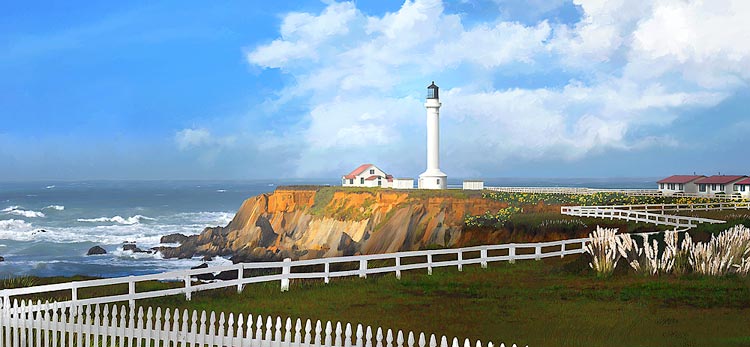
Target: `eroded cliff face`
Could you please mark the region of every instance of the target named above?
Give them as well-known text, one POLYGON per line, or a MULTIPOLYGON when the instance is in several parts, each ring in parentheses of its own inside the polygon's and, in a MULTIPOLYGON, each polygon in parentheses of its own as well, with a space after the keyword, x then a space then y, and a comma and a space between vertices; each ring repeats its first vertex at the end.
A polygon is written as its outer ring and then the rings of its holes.
POLYGON ((164 257, 190 257, 198 255, 211 255, 231 256, 236 261, 272 260, 285 258, 302 259, 361 254, 371 254, 423 249, 427 247, 457 247, 501 242, 508 234, 488 232, 484 230, 465 230, 463 226, 464 217, 468 214, 476 215, 506 207, 505 203, 475 197, 457 196, 460 194, 436 194, 420 192, 338 190, 334 188, 324 188, 320 190, 296 190, 280 188, 274 192, 253 197, 244 202, 232 221, 225 227, 207 228, 199 235, 189 237, 180 247, 161 250, 164 257))

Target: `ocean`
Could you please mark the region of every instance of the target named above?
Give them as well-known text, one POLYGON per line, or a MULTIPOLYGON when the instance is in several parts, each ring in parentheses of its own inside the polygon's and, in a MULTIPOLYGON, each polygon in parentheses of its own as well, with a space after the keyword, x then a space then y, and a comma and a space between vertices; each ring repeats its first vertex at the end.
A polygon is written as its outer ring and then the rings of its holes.
MULTIPOLYGON (((147 274, 188 268, 203 263, 198 259, 162 259, 159 254, 135 253, 121 250, 122 242, 134 242, 143 250, 160 245, 160 237, 171 233, 196 234, 209 226, 225 226, 245 199, 263 193, 273 191, 278 185, 295 184, 337 184, 338 180, 295 180, 267 181, 117 181, 55 182, 0 182, 0 255, 6 259, 0 263, 0 278, 28 275, 39 276, 63 276, 82 275, 106 277, 147 274), (106 255, 86 256, 88 249, 98 245, 108 251, 106 255)), ((571 186, 601 188, 654 188, 655 179, 551 179, 500 178, 486 180, 486 185, 521 186, 571 186)), ((227 259, 216 258, 209 264, 216 265, 231 262, 227 259)), ((460 186, 460 180, 450 180, 449 186, 460 186)))

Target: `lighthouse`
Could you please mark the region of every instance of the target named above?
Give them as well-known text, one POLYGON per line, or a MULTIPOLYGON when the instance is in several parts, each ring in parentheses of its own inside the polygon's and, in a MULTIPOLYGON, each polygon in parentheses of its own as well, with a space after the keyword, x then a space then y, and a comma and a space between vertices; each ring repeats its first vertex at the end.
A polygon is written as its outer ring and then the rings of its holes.
POLYGON ((439 98, 439 87, 433 82, 428 88, 427 98, 425 104, 427 115, 426 119, 427 131, 427 170, 419 176, 418 188, 423 189, 447 189, 447 175, 439 169, 439 109, 441 105, 439 98))

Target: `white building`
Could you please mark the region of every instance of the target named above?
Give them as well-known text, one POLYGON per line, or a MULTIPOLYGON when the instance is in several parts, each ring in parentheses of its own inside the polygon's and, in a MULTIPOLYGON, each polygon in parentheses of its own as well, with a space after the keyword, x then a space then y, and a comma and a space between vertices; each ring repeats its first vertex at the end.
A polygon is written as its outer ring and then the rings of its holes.
POLYGON ((439 101, 439 88, 433 82, 428 88, 428 94, 425 106, 427 110, 427 170, 419 176, 418 187, 421 189, 447 189, 447 175, 439 169, 439 109, 441 105, 439 101))
POLYGON ((707 177, 702 175, 673 175, 657 182, 658 184, 658 189, 663 195, 668 196, 684 193, 696 194, 699 188, 695 182, 698 180, 707 177))
POLYGON ((746 198, 750 198, 750 178, 745 178, 733 184, 734 190, 735 188, 734 193, 739 194, 743 197, 746 198))
POLYGON ((414 179, 412 178, 394 178, 392 182, 392 188, 395 189, 414 189, 414 179))
POLYGON ((372 164, 363 164, 358 167, 347 175, 342 176, 342 186, 347 187, 375 187, 390 188, 393 181, 393 177, 372 164))
MULTIPOLYGON (((729 175, 713 175, 715 176, 705 177, 694 182, 698 185, 698 194, 704 194, 711 195, 721 193, 729 195, 739 192, 735 190, 735 184, 747 178, 747 176, 729 175)), ((736 187, 739 191, 739 186, 736 187)))

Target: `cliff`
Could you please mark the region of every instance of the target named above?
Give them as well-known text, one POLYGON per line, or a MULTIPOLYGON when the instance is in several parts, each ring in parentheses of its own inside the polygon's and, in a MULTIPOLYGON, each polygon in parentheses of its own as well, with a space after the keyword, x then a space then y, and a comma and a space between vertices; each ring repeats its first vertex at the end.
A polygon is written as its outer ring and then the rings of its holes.
POLYGON ((370 189, 345 189, 333 187, 299 189, 279 187, 275 192, 256 196, 245 200, 233 220, 225 227, 206 228, 201 234, 191 236, 178 247, 162 249, 162 254, 167 258, 206 255, 232 256, 234 261, 252 261, 281 259, 287 257, 301 259, 359 254, 371 254, 423 249, 430 247, 455 247, 502 242, 508 233, 495 233, 484 230, 468 230, 464 228, 464 216, 476 215, 506 207, 505 203, 481 198, 478 194, 456 191, 429 192, 423 191, 401 191, 370 189))

